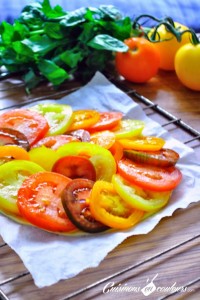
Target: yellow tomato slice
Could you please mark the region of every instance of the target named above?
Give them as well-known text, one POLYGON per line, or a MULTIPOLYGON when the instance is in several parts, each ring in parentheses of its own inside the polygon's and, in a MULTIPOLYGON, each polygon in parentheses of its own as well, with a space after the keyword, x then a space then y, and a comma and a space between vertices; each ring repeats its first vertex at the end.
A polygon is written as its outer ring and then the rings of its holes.
POLYGON ((124 149, 130 149, 148 151, 157 151, 161 149, 164 145, 165 144, 165 140, 161 138, 152 136, 142 136, 144 137, 140 137, 133 139, 122 139, 118 140, 121 145, 122 145, 124 149))
POLYGON ((70 131, 73 130, 82 129, 86 129, 90 127, 98 122, 100 118, 100 113, 95 110, 76 110, 75 112, 74 110, 72 117, 73 121, 68 130, 70 131))
POLYGON ((40 146, 42 147, 32 148, 29 152, 29 153, 31 161, 35 162, 36 163, 42 167, 47 171, 51 171, 53 166, 55 163, 60 157, 56 151, 50 148, 44 147, 46 146, 40 146))
POLYGON ((107 149, 109 149, 115 142, 115 134, 112 132, 108 130, 103 130, 105 131, 101 131, 91 134, 90 137, 90 142, 96 144, 97 144, 107 149))
POLYGON ((116 192, 112 183, 103 181, 96 181, 93 187, 90 195, 89 202, 91 212, 95 219, 108 226, 112 228, 121 229, 125 229, 129 228, 133 226, 141 220, 144 214, 144 212, 140 210, 135 209, 131 207, 125 202, 122 199, 116 192))
POLYGON ((5 146, 0 146, 0 158, 9 157, 11 157, 15 159, 28 160, 30 160, 29 154, 26 150, 19 146, 15 145, 3 145, 5 146))

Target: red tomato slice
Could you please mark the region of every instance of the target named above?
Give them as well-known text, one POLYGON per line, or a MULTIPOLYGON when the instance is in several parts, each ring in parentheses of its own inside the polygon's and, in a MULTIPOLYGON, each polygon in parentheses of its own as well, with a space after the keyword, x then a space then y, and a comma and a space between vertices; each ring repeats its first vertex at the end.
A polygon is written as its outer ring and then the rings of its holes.
POLYGON ((49 128, 48 122, 46 120, 42 115, 37 112, 28 110, 29 109, 17 109, 9 111, 8 111, 0 115, 0 127, 5 127, 15 129, 21 132, 25 135, 29 142, 31 146, 34 144, 39 140, 44 137, 47 132, 48 132, 49 128))
POLYGON ((74 230, 75 226, 71 223, 66 214, 63 208, 61 200, 61 196, 63 191, 67 185, 70 181, 70 179, 60 174, 55 173, 51 172, 38 172, 25 179, 21 187, 18 191, 18 195, 17 204, 20 212, 23 217, 36 226, 49 231, 58 232, 68 232, 74 230))
POLYGON ((132 161, 126 158, 122 158, 118 163, 118 168, 119 174, 129 181, 138 185, 139 187, 155 191, 169 191, 174 189, 180 182, 182 178, 182 175, 179 169, 173 166, 171 167, 163 168, 149 165, 139 164, 132 161))
POLYGON ((89 128, 87 129, 91 132, 98 131, 108 130, 113 128, 117 126, 119 122, 122 118, 123 117, 123 113, 119 112, 112 111, 110 112, 101 112, 100 115, 100 120, 95 124, 89 128))
POLYGON ((60 158, 54 165, 52 169, 53 172, 59 173, 72 179, 78 178, 82 178, 89 179, 93 181, 97 180, 96 179, 96 173, 95 168, 91 161, 87 158, 80 156, 65 156, 61 158, 60 158))
POLYGON ((48 148, 50 148, 54 150, 56 150, 61 146, 70 142, 74 141, 78 142, 80 140, 74 136, 68 135, 56 135, 54 136, 48 136, 43 138, 38 142, 34 145, 34 148, 39 147, 43 145, 48 148))

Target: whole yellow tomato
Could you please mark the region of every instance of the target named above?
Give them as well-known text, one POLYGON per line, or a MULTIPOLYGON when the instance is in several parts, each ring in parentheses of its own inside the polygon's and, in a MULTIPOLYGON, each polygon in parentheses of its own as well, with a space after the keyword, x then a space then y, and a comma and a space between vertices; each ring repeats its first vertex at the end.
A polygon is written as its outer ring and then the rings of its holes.
POLYGON ((182 46, 177 52, 175 58, 175 69, 177 76, 182 83, 184 85, 189 88, 193 90, 200 91, 200 43, 196 45, 191 44, 193 43, 189 43, 187 44, 182 46))
MULTIPOLYGON (((160 69, 167 70, 173 70, 175 69, 174 64, 174 60, 177 50, 182 46, 190 42, 190 36, 191 36, 189 32, 185 32, 182 36, 180 43, 173 34, 167 30, 164 24, 163 24, 158 27, 157 32, 155 37, 155 41, 157 41, 161 40, 160 42, 155 42, 154 44, 158 51, 160 55, 160 69)), ((175 27, 176 31, 181 32, 188 29, 189 28, 177 22, 174 22, 175 27)), ((154 32, 155 28, 154 28, 147 34, 150 38, 153 32, 154 32)))

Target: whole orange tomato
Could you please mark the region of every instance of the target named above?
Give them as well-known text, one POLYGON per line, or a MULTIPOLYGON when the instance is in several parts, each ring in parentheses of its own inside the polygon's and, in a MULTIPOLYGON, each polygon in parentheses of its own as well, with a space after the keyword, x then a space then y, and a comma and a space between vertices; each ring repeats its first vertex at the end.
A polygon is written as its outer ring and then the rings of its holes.
POLYGON ((142 37, 134 37, 124 40, 125 44, 128 45, 129 49, 127 52, 116 52, 115 63, 117 72, 127 80, 138 83, 142 83, 146 82, 156 75, 158 71, 160 63, 160 56, 153 43, 150 42, 146 39, 142 37))

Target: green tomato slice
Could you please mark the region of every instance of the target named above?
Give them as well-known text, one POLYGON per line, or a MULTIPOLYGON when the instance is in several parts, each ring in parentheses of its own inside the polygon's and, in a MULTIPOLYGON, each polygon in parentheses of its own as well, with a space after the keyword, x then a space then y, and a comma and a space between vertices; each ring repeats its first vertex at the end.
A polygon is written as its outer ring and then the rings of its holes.
POLYGON ((71 124, 72 120, 72 114, 73 112, 71 106, 62 104, 39 104, 30 108, 30 109, 38 112, 44 116, 48 123, 50 127, 48 132, 47 135, 50 136, 57 135, 65 133, 71 124))
POLYGON ((171 191, 163 192, 159 192, 141 189, 141 188, 127 182, 123 177, 118 174, 114 174, 112 178, 112 182, 116 191, 126 203, 133 207, 147 212, 156 211, 160 209, 166 205, 171 195, 171 191))
POLYGON ((85 142, 71 142, 69 143, 64 145, 58 148, 57 153, 58 153, 60 157, 62 157, 70 155, 78 155, 86 157, 88 157, 93 164, 95 168, 96 172, 96 176, 97 180, 100 180, 111 181, 112 175, 116 173, 116 163, 114 158, 110 152, 110 151, 98 145, 85 142))
POLYGON ((48 148, 44 146, 39 146, 41 147, 33 148, 29 151, 30 160, 41 166, 43 169, 47 171, 51 171, 54 164, 60 157, 56 151, 50 148, 48 148))
POLYGON ((0 166, 0 211, 1 211, 6 214, 16 215, 20 215, 16 201, 17 201, 17 196, 18 190, 21 186, 22 182, 29 176, 33 174, 44 170, 42 167, 33 162, 24 160, 15 160, 8 162, 0 166))
POLYGON ((144 128, 145 124, 143 121, 139 120, 127 119, 125 119, 120 121, 119 126, 114 132, 116 137, 116 139, 129 138, 135 137, 141 135, 142 131, 144 128))

